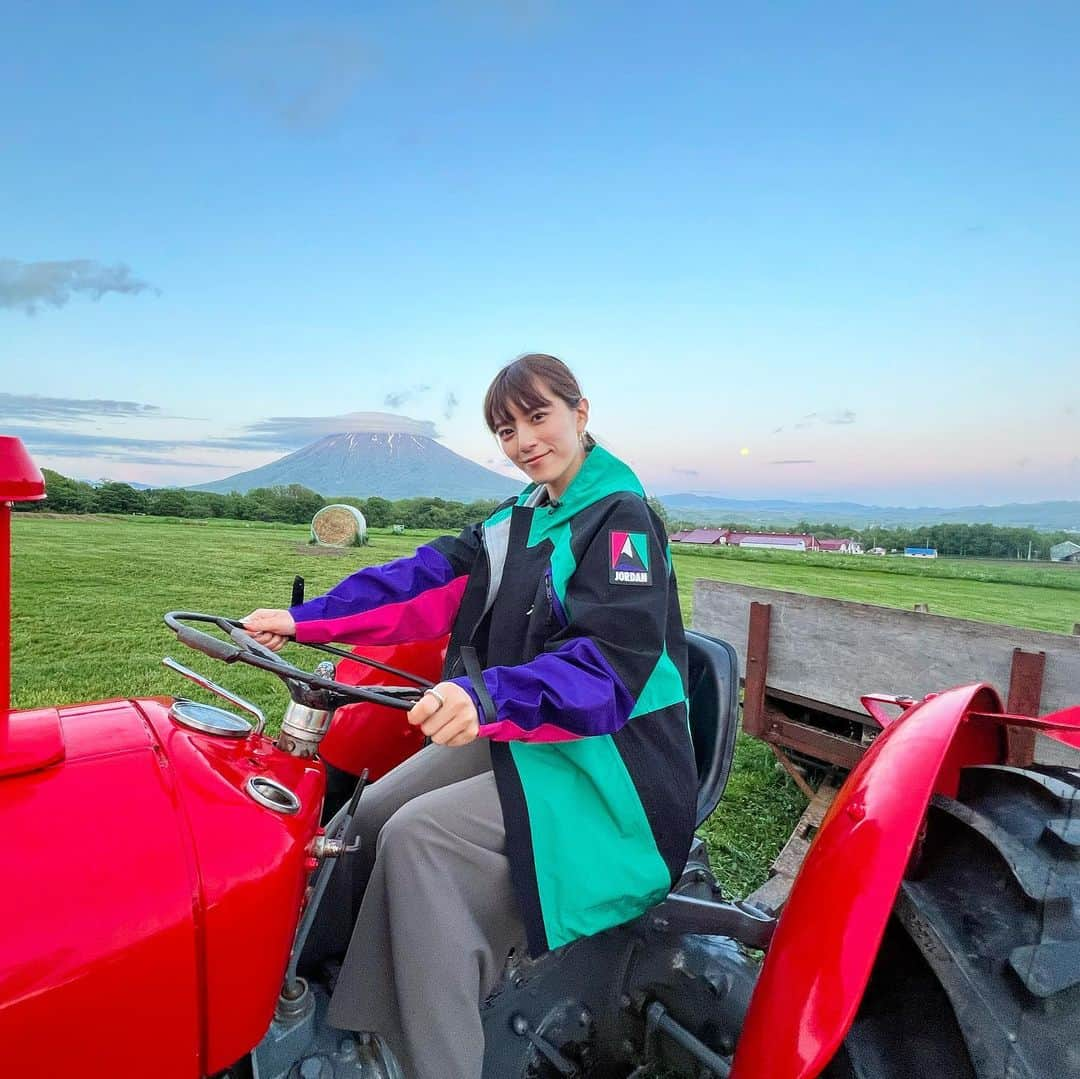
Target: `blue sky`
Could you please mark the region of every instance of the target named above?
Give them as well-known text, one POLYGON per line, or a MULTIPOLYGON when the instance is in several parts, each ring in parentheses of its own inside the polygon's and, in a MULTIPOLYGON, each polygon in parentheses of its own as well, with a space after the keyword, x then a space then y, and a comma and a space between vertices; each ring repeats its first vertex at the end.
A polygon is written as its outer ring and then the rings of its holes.
POLYGON ((0 431, 19 433, 40 463, 75 476, 194 484, 266 462, 301 444, 332 415, 389 411, 434 425, 447 447, 500 468, 478 404, 496 368, 523 350, 554 351, 575 368, 593 405, 593 430, 634 465, 652 490, 909 504, 1080 498, 1080 64, 1080 9, 1074 4, 572 4, 541 0, 448 0, 426 4, 5 4, 0 50, 0 431))

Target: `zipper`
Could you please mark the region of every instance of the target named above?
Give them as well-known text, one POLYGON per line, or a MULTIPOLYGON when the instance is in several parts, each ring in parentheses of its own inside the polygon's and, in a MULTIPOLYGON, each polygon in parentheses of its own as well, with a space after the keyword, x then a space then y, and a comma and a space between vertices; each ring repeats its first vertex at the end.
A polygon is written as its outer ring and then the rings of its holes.
POLYGON ((565 610, 561 602, 554 593, 551 568, 549 566, 545 573, 544 580, 546 597, 548 602, 549 608, 556 621, 561 627, 565 628, 568 623, 565 610))

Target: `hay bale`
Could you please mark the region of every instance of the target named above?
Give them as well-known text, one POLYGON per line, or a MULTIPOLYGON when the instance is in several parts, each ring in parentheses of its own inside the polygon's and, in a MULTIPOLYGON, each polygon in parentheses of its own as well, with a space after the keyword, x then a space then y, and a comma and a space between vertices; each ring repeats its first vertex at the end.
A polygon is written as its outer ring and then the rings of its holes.
POLYGON ((320 509, 313 518, 311 524, 312 537, 315 542, 324 546, 340 547, 355 546, 366 542, 366 522, 362 513, 354 507, 346 504, 333 504, 320 509))

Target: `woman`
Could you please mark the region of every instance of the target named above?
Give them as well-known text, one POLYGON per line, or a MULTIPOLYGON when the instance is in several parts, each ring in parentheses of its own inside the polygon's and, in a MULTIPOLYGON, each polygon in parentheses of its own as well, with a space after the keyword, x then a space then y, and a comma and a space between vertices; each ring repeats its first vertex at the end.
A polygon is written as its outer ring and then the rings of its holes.
POLYGON ((495 985, 508 951, 525 940, 532 955, 632 919, 664 896, 685 865, 693 830, 696 776, 686 714, 686 646, 665 532, 631 470, 587 435, 588 405, 570 371, 554 356, 523 355, 498 373, 484 399, 485 418, 505 453, 533 482, 479 525, 420 547, 413 557, 354 573, 325 595, 287 611, 256 611, 244 621, 259 641, 277 649, 289 635, 310 642, 386 643, 451 633, 444 679, 412 708, 408 719, 433 740, 428 747, 374 784, 361 802, 359 832, 368 859, 354 868, 364 898, 328 1017, 333 1026, 383 1033, 411 1078, 480 1079, 484 1052, 479 1003, 495 985))

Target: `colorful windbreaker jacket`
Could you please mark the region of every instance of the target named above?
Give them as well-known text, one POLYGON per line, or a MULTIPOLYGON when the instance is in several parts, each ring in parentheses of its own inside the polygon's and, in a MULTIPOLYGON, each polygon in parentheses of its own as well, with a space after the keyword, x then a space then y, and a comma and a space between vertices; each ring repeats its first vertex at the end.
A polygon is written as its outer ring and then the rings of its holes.
POLYGON ((684 868, 694 825, 696 774, 687 721, 686 647, 665 529, 645 501, 634 472, 603 448, 594 446, 560 502, 547 502, 545 487, 532 485, 482 523, 419 547, 414 556, 354 573, 325 595, 291 609, 299 641, 371 644, 430 638, 452 631, 444 675, 469 691, 478 707, 481 735, 490 738, 493 766, 504 816, 511 871, 533 955, 632 919, 663 897, 684 868), (476 648, 494 715, 486 713, 460 659, 465 644, 476 648))

